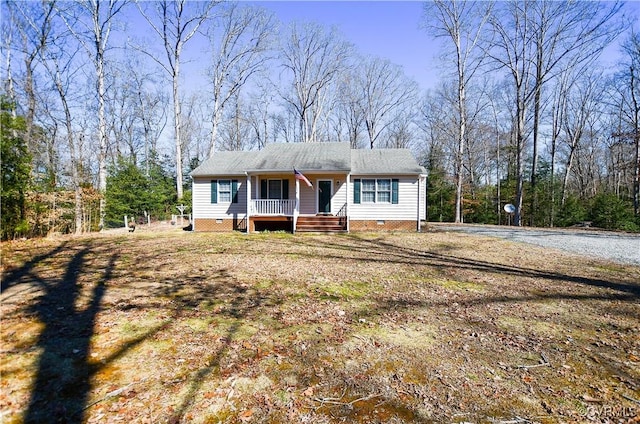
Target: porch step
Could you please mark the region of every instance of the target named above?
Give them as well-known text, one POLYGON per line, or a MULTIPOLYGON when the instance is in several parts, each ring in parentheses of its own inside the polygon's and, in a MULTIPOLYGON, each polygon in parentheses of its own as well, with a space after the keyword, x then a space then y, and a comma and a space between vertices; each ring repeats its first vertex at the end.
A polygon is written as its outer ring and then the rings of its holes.
POLYGON ((307 216, 303 217, 298 217, 296 231, 301 232, 339 232, 346 231, 346 226, 345 222, 346 218, 331 216, 307 216))

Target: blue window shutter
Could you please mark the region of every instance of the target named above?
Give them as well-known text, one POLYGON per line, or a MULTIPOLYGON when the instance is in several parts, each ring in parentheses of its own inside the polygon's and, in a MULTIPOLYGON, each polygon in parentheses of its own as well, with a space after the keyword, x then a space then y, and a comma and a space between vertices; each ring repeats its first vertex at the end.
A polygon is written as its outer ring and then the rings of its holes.
POLYGON ((283 181, 282 179, 282 199, 285 200, 289 199, 289 181, 288 179, 284 179, 283 181))
POLYGON ((231 189, 232 203, 238 203, 238 180, 232 180, 232 182, 231 189))
POLYGON ((361 202, 361 180, 359 179, 355 179, 354 182, 353 203, 356 204, 360 204, 361 202))
POLYGON ((268 195, 268 182, 266 179, 262 179, 260 182, 261 187, 260 194, 260 198, 263 199, 267 199, 268 195))
POLYGON ((217 196, 218 190, 217 185, 218 187, 218 181, 216 180, 211 180, 211 202, 212 204, 216 204, 217 202, 217 196))
POLYGON ((392 191, 391 195, 392 199, 392 204, 398 204, 399 180, 397 179, 392 179, 392 191))

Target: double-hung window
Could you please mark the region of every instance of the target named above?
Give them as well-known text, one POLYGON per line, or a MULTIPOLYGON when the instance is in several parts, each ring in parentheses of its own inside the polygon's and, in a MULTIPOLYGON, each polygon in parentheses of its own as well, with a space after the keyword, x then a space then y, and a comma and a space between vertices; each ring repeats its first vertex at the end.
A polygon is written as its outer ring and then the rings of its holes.
POLYGON ((376 179, 362 179, 362 203, 374 203, 376 200, 376 179))
POLYGON ((367 203, 385 203, 398 204, 399 179, 354 179, 354 204, 367 203))
POLYGON ((218 196, 219 202, 223 203, 227 202, 231 202, 231 181, 229 180, 219 180, 218 183, 218 196))
POLYGON ((289 181, 285 179, 261 179, 260 199, 285 200, 289 198, 289 181))
POLYGON ((237 194, 238 190, 238 180, 221 179, 219 180, 211 180, 211 204, 222 203, 238 203, 238 198, 237 194))
POLYGON ((379 203, 391 203, 391 179, 377 179, 376 182, 376 201, 379 203))

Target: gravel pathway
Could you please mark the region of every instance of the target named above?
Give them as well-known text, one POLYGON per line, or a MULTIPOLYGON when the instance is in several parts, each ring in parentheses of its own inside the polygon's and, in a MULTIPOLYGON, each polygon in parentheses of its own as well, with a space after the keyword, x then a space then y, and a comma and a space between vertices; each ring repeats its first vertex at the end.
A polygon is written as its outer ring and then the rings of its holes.
POLYGON ((513 241, 528 243, 540 246, 558 249, 577 254, 610 260, 615 262, 627 264, 640 265, 640 234, 616 233, 592 230, 578 229, 549 229, 518 227, 474 225, 470 224, 461 225, 449 224, 433 224, 428 224, 440 231, 450 231, 463 232, 508 239, 513 241))

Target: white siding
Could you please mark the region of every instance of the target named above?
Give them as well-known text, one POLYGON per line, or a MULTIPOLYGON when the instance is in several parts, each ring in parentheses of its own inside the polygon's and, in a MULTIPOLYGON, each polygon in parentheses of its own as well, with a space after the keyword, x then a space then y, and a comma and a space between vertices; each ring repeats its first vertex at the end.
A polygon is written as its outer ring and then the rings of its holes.
MULTIPOLYGON (((418 220, 418 201, 419 197, 418 190, 418 176, 382 176, 352 175, 349 187, 349 218, 355 220, 418 220), (398 179, 398 204, 386 203, 366 203, 354 204, 353 199, 354 181, 357 179, 398 179)), ((420 190, 422 193, 422 186, 420 190)))
POLYGON ((246 177, 228 176, 220 176, 218 177, 198 177, 194 178, 192 195, 193 201, 193 219, 199 219, 206 218, 213 219, 243 218, 246 214, 246 177), (238 203, 225 202, 211 203, 211 181, 214 180, 238 180, 238 203))
MULTIPOLYGON (((333 174, 324 176, 308 176, 314 185, 313 189, 300 182, 300 214, 317 214, 317 200, 318 180, 328 179, 333 180, 332 213, 336 214, 349 198, 349 207, 348 212, 350 219, 361 220, 417 220, 418 215, 418 198, 420 202, 420 218, 424 219, 426 213, 425 200, 425 188, 427 183, 423 180, 419 185, 417 176, 393 177, 370 176, 362 175, 352 176, 349 184, 346 183, 346 175, 333 174), (369 203, 353 204, 354 179, 370 179, 388 178, 395 178, 399 179, 398 204, 384 203, 369 203), (418 196, 418 186, 420 186, 420 192, 418 196)), ((246 177, 230 176, 219 176, 217 177, 195 177, 193 183, 193 219, 199 219, 203 218, 216 219, 242 218, 246 216, 246 177), (215 179, 238 179, 238 204, 230 202, 211 204, 211 181, 215 179)), ((260 190, 260 177, 252 177, 252 184, 253 198, 258 198, 260 190)), ((289 185, 289 199, 295 199, 295 179, 290 176, 289 185)), ((270 176, 267 178, 285 178, 289 176, 281 175, 279 176, 270 176)))
POLYGON ((334 192, 332 200, 332 213, 337 214, 340 210, 347 202, 347 186, 346 182, 347 176, 343 175, 344 176, 336 176, 334 179, 334 187, 333 185, 334 192), (338 180, 340 184, 338 186, 338 180))
POLYGON ((319 180, 332 180, 332 187, 333 191, 331 201, 331 213, 336 214, 345 203, 347 198, 346 183, 346 174, 329 174, 325 175, 306 175, 313 184, 313 188, 309 187, 303 182, 300 183, 300 214, 315 215, 318 211, 318 207, 317 203, 318 195, 319 180))
MULTIPOLYGON (((299 210, 301 214, 316 214, 315 194, 317 189, 317 184, 312 181, 314 185, 313 188, 307 186, 304 182, 300 182, 300 208, 299 210)), ((295 184, 294 189, 295 191, 295 184)))

